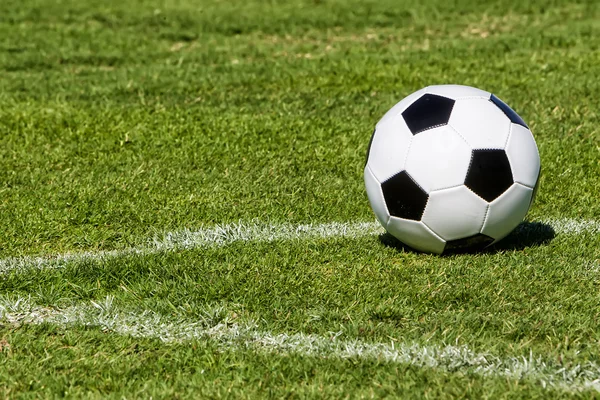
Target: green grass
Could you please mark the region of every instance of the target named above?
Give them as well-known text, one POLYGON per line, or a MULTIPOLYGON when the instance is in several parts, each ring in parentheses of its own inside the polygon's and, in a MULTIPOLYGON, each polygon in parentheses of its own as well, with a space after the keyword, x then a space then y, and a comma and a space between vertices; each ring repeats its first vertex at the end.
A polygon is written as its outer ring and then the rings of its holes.
MULTIPOLYGON (((600 219, 600 161, 600 8, 596 2, 350 1, 233 2, 180 0, 106 1, 100 5, 80 1, 0 1, 0 258, 119 249, 141 245, 154 235, 181 229, 252 220, 280 223, 317 223, 373 220, 362 182, 364 155, 374 123, 398 100, 425 85, 447 83, 472 85, 494 92, 522 115, 536 136, 543 167, 541 187, 528 218, 532 221, 551 218, 600 219)), ((198 318, 208 304, 220 304, 268 332, 326 335, 340 331, 343 338, 375 343, 393 341, 426 345, 461 345, 503 358, 535 354, 560 365, 599 363, 600 239, 595 233, 557 236, 547 243, 503 247, 492 253, 443 257, 418 254, 388 246, 376 236, 240 243, 219 247, 73 263, 62 269, 0 275, 0 298, 30 297, 37 305, 59 309, 113 296, 123 309, 152 310, 167 316, 183 312, 188 319, 198 318)), ((208 340, 166 344, 155 338, 136 338, 84 326, 33 325, 0 322, 0 396, 10 398, 77 396, 126 398, 215 397, 461 397, 468 398, 595 397, 599 392, 545 388, 535 380, 482 376, 470 370, 449 371, 359 358, 346 360, 236 348, 225 349, 208 340)))
MULTIPOLYGON (((21 357, 11 359, 3 365, 5 375, 10 377, 4 381, 11 387, 2 393, 6 396, 14 396, 21 391, 39 395, 51 392, 58 396, 85 397, 103 397, 109 393, 114 397, 189 397, 193 398, 304 397, 364 397, 401 396, 412 397, 419 394, 435 397, 453 396, 462 397, 503 396, 506 383, 499 379, 473 380, 468 376, 457 374, 441 374, 431 370, 374 361, 361 363, 305 357, 299 355, 283 356, 247 352, 225 351, 205 342, 199 342, 192 345, 163 345, 158 342, 121 337, 107 336, 98 331, 87 331, 84 339, 79 332, 63 331, 47 326, 22 328, 13 346, 13 352, 23 353, 21 357), (31 375, 53 377, 42 385, 39 381, 31 380, 31 375), (26 362, 34 367, 28 374, 24 373, 23 366, 26 362), (53 355, 40 360, 36 354, 45 352, 53 355)), ((512 396, 543 396, 549 394, 540 387, 516 386, 511 391, 512 396)))

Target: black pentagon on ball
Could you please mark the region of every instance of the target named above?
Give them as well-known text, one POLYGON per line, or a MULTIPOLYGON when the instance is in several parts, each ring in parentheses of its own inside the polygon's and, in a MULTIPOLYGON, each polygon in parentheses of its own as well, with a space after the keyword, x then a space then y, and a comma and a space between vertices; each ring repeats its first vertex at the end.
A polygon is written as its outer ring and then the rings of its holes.
POLYGON ((459 252, 476 251, 481 250, 490 245, 494 240, 494 239, 484 234, 479 233, 475 235, 465 238, 453 240, 447 242, 444 249, 444 253, 451 252, 459 252))
POLYGON ((513 178, 509 160, 504 150, 494 149, 472 150, 471 160, 465 181, 465 185, 475 193, 487 201, 491 202, 507 190, 513 183, 513 178))
POLYGON ((402 114, 407 126, 414 135, 429 129, 445 125, 448 123, 455 101, 451 99, 442 96, 430 94, 425 94, 409 106, 402 114))
POLYGON ((505 103, 494 95, 491 93, 490 101, 496 105, 513 123, 517 124, 529 129, 527 125, 521 117, 505 103))
POLYGON ((396 217, 419 221, 422 216, 428 200, 428 195, 412 178, 405 170, 385 180, 381 185, 384 197, 389 214, 396 217))

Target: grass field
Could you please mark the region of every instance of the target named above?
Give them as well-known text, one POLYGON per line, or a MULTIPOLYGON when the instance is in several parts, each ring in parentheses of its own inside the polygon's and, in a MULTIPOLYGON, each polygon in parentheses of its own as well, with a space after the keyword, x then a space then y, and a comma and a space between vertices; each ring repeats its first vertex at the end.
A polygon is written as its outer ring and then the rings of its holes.
POLYGON ((307 0, 277 1, 110 0, 102 1, 1 0, 0 5, 0 397, 229 398, 284 397, 545 398, 600 397, 600 4, 595 1, 409 1, 307 0), (528 222, 490 252, 442 257, 415 253, 391 244, 374 221, 363 186, 364 156, 374 124, 396 101, 425 85, 455 83, 480 87, 501 97, 526 119, 537 140, 543 167, 541 185, 528 222))

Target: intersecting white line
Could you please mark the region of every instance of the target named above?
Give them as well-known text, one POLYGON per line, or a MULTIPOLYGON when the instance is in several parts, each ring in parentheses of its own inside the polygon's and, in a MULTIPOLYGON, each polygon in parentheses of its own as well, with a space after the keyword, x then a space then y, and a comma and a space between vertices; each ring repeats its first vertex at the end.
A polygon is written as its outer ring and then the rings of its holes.
POLYGON ((600 391, 600 366, 592 362, 577 363, 575 359, 563 364, 545 360, 531 353, 526 356, 502 358, 491 354, 476 352, 466 346, 440 346, 411 343, 373 343, 360 340, 342 339, 342 332, 333 332, 327 335, 273 333, 259 329, 257 324, 251 321, 237 322, 223 306, 208 308, 194 321, 184 318, 161 315, 148 310, 138 312, 121 310, 114 303, 113 298, 109 297, 103 301, 79 304, 63 309, 36 306, 25 298, 10 299, 0 298, 0 322, 6 322, 13 325, 49 323, 67 328, 78 325, 98 327, 104 331, 141 338, 159 339, 164 342, 183 342, 193 340, 208 340, 222 350, 249 350, 280 354, 300 354, 305 356, 344 359, 375 360, 388 363, 408 364, 416 367, 438 369, 451 372, 472 373, 482 376, 500 377, 529 382, 571 392, 591 390, 600 391))
MULTIPOLYGON (((338 222, 319 224, 303 224, 299 225, 285 224, 274 224, 255 222, 245 223, 239 222, 196 230, 186 229, 167 233, 160 237, 156 237, 148 241, 145 245, 118 250, 75 252, 54 255, 14 257, 0 259, 0 274, 21 270, 62 268, 71 263, 94 262, 135 255, 144 255, 188 249, 225 246, 235 242, 264 242, 302 240, 333 237, 344 238, 353 238, 376 235, 384 232, 383 228, 376 222, 338 222)), ((577 235, 587 233, 600 233, 600 221, 592 220, 560 219, 554 219, 545 221, 538 221, 542 224, 528 228, 526 224, 516 229, 543 229, 543 224, 549 225, 556 234, 570 234, 577 235)))

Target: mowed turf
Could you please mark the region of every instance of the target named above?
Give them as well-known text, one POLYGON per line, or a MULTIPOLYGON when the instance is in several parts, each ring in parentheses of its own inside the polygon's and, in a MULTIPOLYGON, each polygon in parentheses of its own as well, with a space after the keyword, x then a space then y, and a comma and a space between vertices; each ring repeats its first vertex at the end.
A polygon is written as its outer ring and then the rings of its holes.
MULTIPOLYGON (((528 217, 529 221, 572 219, 591 226, 600 219, 600 81, 600 8, 596 2, 350 1, 279 2, 107 1, 99 5, 83 1, 0 1, 0 259, 139 247, 168 232, 236 222, 308 224, 373 221, 362 182, 365 151, 375 122, 399 99, 426 85, 449 83, 472 85, 495 93, 524 117, 537 139, 543 170, 540 190, 528 217)), ((90 396, 137 397, 368 397, 375 396, 438 397, 598 397, 597 389, 582 384, 591 363, 600 365, 600 234, 597 229, 553 235, 548 228, 515 235, 491 252, 443 257, 414 253, 376 235, 229 243, 223 246, 71 262, 63 268, 5 272, 0 278, 0 397, 90 396), (582 378, 548 386, 539 378, 484 374, 468 364, 449 369, 357 357, 347 359, 240 346, 227 347, 209 337, 165 344, 157 336, 137 337, 96 326, 27 323, 2 306, 20 298, 58 313, 69 307, 99 303, 113 296, 116 309, 142 315, 145 310, 190 322, 204 317, 207 307, 219 306, 233 323, 251 323, 271 335, 300 333, 369 343, 463 346, 502 359, 535 355, 556 369, 582 366, 582 378)))

